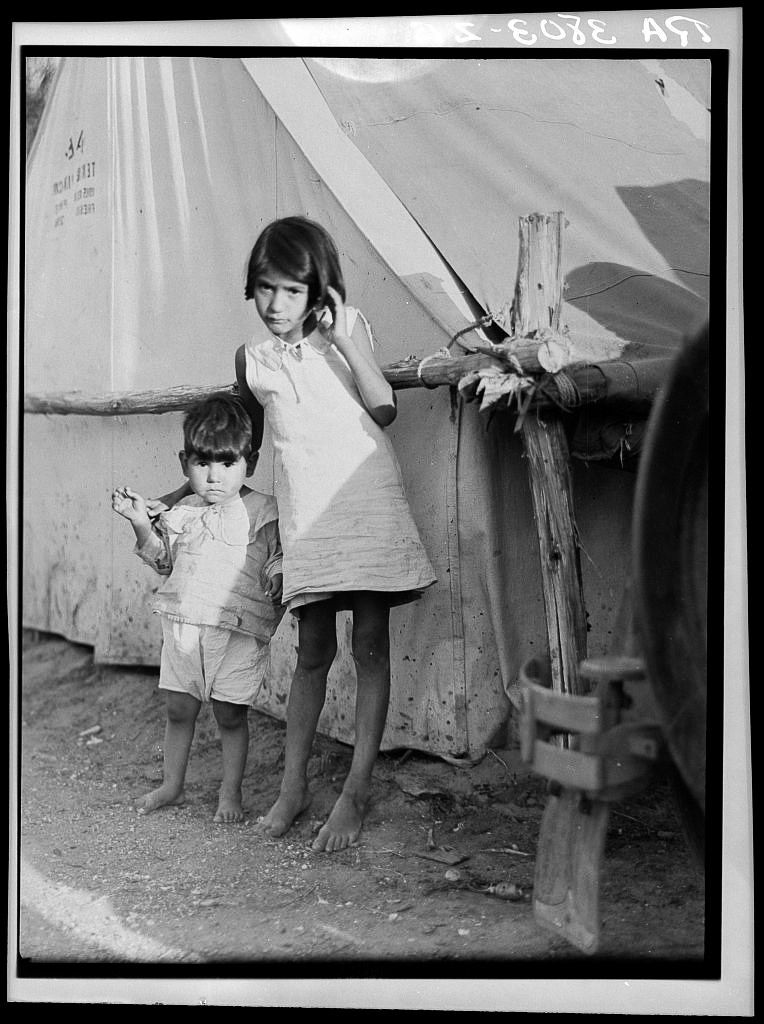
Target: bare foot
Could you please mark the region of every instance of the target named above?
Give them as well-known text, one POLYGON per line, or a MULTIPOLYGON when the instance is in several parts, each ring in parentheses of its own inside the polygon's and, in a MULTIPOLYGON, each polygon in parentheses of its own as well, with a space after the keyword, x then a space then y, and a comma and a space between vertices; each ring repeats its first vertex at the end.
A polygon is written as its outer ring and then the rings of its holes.
POLYGON ((234 793, 224 793, 222 789, 219 793, 219 800, 218 807, 213 819, 214 822, 225 823, 233 823, 243 821, 245 816, 242 804, 240 789, 234 793))
POLYGON ((306 785, 294 790, 282 790, 276 802, 266 815, 258 819, 257 830, 273 837, 278 837, 286 833, 297 817, 307 809, 311 802, 311 798, 306 785))
POLYGON ((162 806, 178 806, 184 804, 185 796, 183 790, 178 791, 167 787, 163 785, 138 799, 136 802, 137 814, 144 815, 150 813, 162 806))
POLYGON ((344 849, 355 843, 361 830, 368 802, 368 797, 355 796, 342 792, 338 798, 327 820, 320 830, 312 845, 314 851, 332 852, 344 849))

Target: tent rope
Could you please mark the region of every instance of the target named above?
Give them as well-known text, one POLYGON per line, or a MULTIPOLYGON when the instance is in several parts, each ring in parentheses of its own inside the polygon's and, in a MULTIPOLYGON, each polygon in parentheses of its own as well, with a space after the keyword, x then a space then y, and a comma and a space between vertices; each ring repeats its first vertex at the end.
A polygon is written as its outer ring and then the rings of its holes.
POLYGON ((575 407, 581 404, 581 397, 578 389, 575 383, 570 376, 563 371, 559 371, 553 376, 559 392, 561 406, 566 409, 575 407))
POLYGON ((443 346, 435 352, 421 359, 417 368, 417 377, 423 387, 430 389, 435 389, 439 386, 439 382, 428 382, 423 376, 423 370, 429 363, 442 360, 445 356, 450 358, 451 354, 447 346, 443 346))
POLYGON ((477 351, 466 344, 458 340, 462 336, 478 328, 486 327, 497 321, 494 313, 489 312, 477 320, 469 324, 465 327, 454 334, 446 347, 450 350, 455 342, 459 344, 462 348, 470 352, 477 351))
POLYGON ((575 381, 565 371, 561 370, 548 375, 537 384, 538 391, 543 394, 551 401, 564 411, 570 410, 583 404, 581 393, 575 381), (552 389, 544 383, 551 380, 555 381, 556 389, 552 389))

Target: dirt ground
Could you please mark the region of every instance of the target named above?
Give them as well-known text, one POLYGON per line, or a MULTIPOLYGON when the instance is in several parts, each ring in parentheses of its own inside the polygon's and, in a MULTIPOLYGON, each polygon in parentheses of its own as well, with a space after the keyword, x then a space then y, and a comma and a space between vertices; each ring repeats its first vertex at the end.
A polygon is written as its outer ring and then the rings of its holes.
POLYGON ((515 749, 489 751, 477 765, 466 769, 410 750, 380 754, 372 808, 357 846, 335 854, 312 853, 309 842, 338 794, 351 749, 319 735, 310 765, 314 804, 282 840, 257 836, 254 823, 275 798, 283 762, 284 723, 254 711, 250 714, 251 744, 245 783, 246 822, 236 825, 213 824, 221 759, 212 715, 201 713, 190 761, 186 804, 138 817, 131 802, 161 780, 163 708, 155 670, 95 665, 92 649, 53 636, 29 633, 24 636, 21 703, 20 846, 21 879, 18 942, 21 968, 45 965, 195 965, 248 973, 340 969, 376 964, 376 973, 427 963, 429 973, 451 975, 484 964, 491 977, 541 964, 580 975, 617 959, 642 964, 648 976, 662 961, 701 962, 704 954, 704 885, 690 858, 666 785, 659 784, 611 812, 601 877, 602 944, 591 958, 535 924, 531 899, 537 838, 545 796, 544 784, 523 766, 515 749), (502 880, 515 883, 522 899, 502 900, 485 890, 502 880), (459 861, 453 864, 431 859, 434 853, 459 861))

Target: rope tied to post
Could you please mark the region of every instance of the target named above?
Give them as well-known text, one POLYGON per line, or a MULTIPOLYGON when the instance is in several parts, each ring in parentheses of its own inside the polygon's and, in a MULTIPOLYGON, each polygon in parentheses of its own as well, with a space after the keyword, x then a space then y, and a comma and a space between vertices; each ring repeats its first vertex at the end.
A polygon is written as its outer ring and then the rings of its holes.
POLYGON ((417 377, 423 387, 430 389, 435 389, 439 386, 438 382, 429 383, 423 375, 423 371, 427 365, 433 362, 442 360, 444 358, 450 358, 451 356, 448 346, 443 346, 435 352, 421 359, 417 368, 417 377))
POLYGON ((547 391, 545 393, 549 394, 553 401, 565 410, 577 407, 581 404, 581 396, 577 386, 571 377, 565 372, 561 370, 551 376, 557 387, 559 399, 547 391))
POLYGON ((456 342, 462 348, 469 352, 475 352, 480 350, 466 344, 459 340, 462 336, 479 328, 489 327, 493 322, 502 325, 504 319, 503 315, 488 311, 486 314, 466 326, 454 334, 446 347, 449 351, 456 342))

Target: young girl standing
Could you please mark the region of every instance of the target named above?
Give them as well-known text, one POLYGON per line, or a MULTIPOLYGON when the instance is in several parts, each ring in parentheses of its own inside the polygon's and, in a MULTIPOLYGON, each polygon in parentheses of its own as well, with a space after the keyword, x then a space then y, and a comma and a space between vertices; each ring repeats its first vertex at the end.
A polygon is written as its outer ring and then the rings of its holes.
POLYGON ((384 430, 396 417, 395 395, 374 360, 370 327, 359 311, 345 306, 345 289, 336 245, 322 226, 300 216, 271 222, 256 241, 248 263, 245 298, 253 300, 260 323, 257 333, 235 354, 239 392, 253 419, 255 442, 260 443, 265 415, 270 428, 274 453, 274 485, 283 551, 283 602, 298 619, 298 653, 287 708, 285 768, 278 799, 259 824, 271 836, 282 836, 310 803, 306 768, 326 694, 327 675, 337 652, 336 613, 343 608, 353 611, 352 649, 357 679, 354 752, 343 790, 313 844, 313 850, 336 851, 354 842, 360 833, 369 797, 372 771, 378 753, 388 709, 390 684, 389 607, 412 600, 436 580, 404 495, 400 470, 392 445, 384 430))

